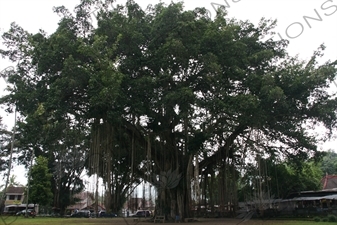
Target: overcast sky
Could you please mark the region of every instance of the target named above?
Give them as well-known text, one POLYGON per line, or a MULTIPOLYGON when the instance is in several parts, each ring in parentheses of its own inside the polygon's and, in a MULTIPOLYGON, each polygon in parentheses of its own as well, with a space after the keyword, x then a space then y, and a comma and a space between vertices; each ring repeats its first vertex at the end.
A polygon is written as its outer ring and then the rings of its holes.
MULTIPOLYGON (((274 38, 278 39, 282 38, 290 41, 288 52, 292 55, 299 55, 300 59, 308 60, 314 51, 323 43, 326 45, 325 54, 321 62, 329 60, 337 60, 337 0, 226 0, 202 1, 190 0, 186 0, 184 5, 186 10, 193 9, 196 7, 205 7, 212 18, 216 14, 215 9, 220 5, 226 6, 228 11, 228 17, 233 17, 240 20, 248 20, 255 24, 257 24, 261 17, 277 19, 278 23, 276 30, 277 34, 274 38)), ((53 6, 59 6, 63 5, 71 10, 81 1, 77 0, 0 0, 0 35, 9 29, 10 23, 15 22, 30 33, 36 33, 41 28, 51 35, 56 30, 59 16, 52 11, 53 6)), ((26 184, 25 172, 21 167, 15 166, 13 174, 17 175, 18 179, 22 184, 26 184)), ((9 128, 13 126, 14 122, 14 117, 1 110, 0 112, 9 128)), ((135 0, 144 10, 148 4, 155 4, 160 1, 140 0, 135 0)), ((326 150, 337 145, 335 139, 320 145, 321 149, 326 150)), ((14 65, 4 59, 0 59, 0 72, 7 67, 14 65)), ((5 81, 0 78, 0 96, 4 94, 3 90, 6 86, 5 81)), ((331 90, 337 92, 337 87, 332 84, 331 90)), ((123 4, 127 1, 117 1, 117 3, 123 4)), ((163 2, 168 3, 172 1, 164 0, 163 2)), ((0 48, 4 48, 1 43, 0 48)))

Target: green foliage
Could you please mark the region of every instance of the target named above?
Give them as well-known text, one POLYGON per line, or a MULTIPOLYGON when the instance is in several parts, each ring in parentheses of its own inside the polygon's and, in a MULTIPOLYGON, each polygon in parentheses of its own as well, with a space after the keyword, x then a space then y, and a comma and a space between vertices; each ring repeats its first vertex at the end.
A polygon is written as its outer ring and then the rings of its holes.
POLYGON ((337 222, 337 217, 334 215, 330 214, 329 216, 328 214, 328 221, 331 222, 337 222))
POLYGON ((324 174, 333 175, 337 175, 337 153, 336 153, 331 150, 326 153, 321 162, 321 168, 324 174))
POLYGON ((260 182, 262 183, 263 192, 268 193, 275 198, 286 198, 289 194, 302 191, 310 191, 319 190, 321 187, 321 179, 323 175, 319 165, 311 161, 307 162, 303 162, 300 170, 296 167, 290 162, 278 162, 271 158, 261 161, 261 168, 251 164, 244 176, 240 179, 240 183, 239 194, 240 201, 244 201, 246 196, 254 196, 254 191, 260 182), (259 171, 260 169, 262 172, 263 179, 260 181, 259 176, 260 178, 259 171))
POLYGON ((314 217, 313 221, 314 220, 316 222, 320 222, 321 220, 321 218, 319 217, 314 217))
POLYGON ((9 159, 8 155, 9 156, 11 145, 11 139, 12 133, 9 131, 8 131, 6 127, 3 123, 3 119, 0 115, 0 172, 7 170, 8 170, 9 159))
POLYGON ((11 175, 10 179, 9 180, 9 186, 24 186, 18 181, 17 180, 17 176, 15 175, 11 175))
POLYGON ((32 166, 31 171, 31 176, 28 202, 31 202, 35 204, 39 204, 44 206, 48 206, 53 202, 53 198, 51 182, 52 175, 49 171, 48 166, 48 159, 44 157, 40 156, 36 158, 36 164, 32 166))

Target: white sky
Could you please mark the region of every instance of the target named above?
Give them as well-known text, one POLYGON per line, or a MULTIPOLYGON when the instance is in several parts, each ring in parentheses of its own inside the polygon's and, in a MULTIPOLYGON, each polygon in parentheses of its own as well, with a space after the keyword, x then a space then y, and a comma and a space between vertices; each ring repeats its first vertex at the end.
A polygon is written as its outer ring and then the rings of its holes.
MULTIPOLYGON (((234 17, 241 20, 248 20, 256 24, 262 17, 274 19, 277 19, 278 25, 275 31, 280 34, 274 38, 278 39, 281 37, 290 41, 288 52, 292 55, 298 54, 301 59, 308 60, 314 51, 318 48, 320 44, 324 43, 327 47, 322 61, 333 60, 337 60, 337 0, 226 0, 203 1, 189 0, 185 0, 185 9, 193 9, 196 7, 204 7, 208 10, 213 18, 215 14, 214 7, 221 4, 228 7, 228 17, 234 17)), ((71 11, 80 1, 78 0, 0 0, 0 34, 8 30, 11 22, 15 22, 31 33, 36 33, 40 28, 51 34, 56 30, 59 19, 58 15, 52 12, 52 7, 64 5, 71 11)), ((25 171, 22 167, 16 166, 11 173, 16 175, 19 182, 26 185, 25 171)), ((0 108, 0 112, 9 128, 13 126, 14 122, 14 115, 8 115, 0 108)), ((326 150, 337 146, 336 140, 332 140, 320 145, 321 150, 326 150)), ((149 4, 155 4, 160 1, 140 0, 135 1, 144 9, 149 4)), ((0 72, 7 67, 13 65, 4 59, 0 59, 0 72)), ((0 79, 0 96, 3 95, 3 91, 6 85, 4 80, 0 79)), ((337 92, 337 88, 332 84, 331 89, 337 92)), ((116 1, 123 4, 127 1, 116 1)), ((163 2, 169 3, 169 0, 163 0, 163 2)), ((0 48, 4 48, 1 43, 0 48)))

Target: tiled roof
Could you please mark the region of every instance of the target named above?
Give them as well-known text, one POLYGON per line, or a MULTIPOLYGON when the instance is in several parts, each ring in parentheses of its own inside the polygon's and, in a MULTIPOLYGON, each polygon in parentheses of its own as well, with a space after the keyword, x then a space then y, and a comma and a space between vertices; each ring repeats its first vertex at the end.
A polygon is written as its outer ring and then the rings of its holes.
MULTIPOLYGON (((93 208, 95 202, 93 193, 85 191, 83 191, 83 192, 75 194, 73 197, 78 198, 78 202, 76 204, 68 206, 67 209, 73 210, 74 209, 78 209, 93 208)), ((100 209, 103 207, 99 206, 100 209)))
POLYGON ((78 209, 82 209, 86 207, 87 206, 86 203, 77 203, 79 204, 72 205, 67 207, 67 209, 71 210, 78 209))
POLYGON ((23 194, 25 190, 25 187, 19 187, 9 186, 7 189, 7 194, 11 193, 12 194, 23 194))
POLYGON ((322 188, 323 190, 328 189, 332 189, 337 188, 337 175, 326 175, 322 180, 322 186, 323 186, 322 188))

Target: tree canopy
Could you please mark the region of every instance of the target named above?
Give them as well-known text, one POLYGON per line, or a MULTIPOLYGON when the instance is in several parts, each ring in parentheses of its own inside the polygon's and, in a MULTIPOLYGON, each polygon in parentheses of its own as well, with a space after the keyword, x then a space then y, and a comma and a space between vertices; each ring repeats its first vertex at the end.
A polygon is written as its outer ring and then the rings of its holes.
POLYGON ((321 168, 324 174, 331 175, 337 175, 337 153, 331 149, 323 156, 321 164, 321 168))
MULTIPOLYGON (((102 177, 107 189, 107 207, 118 211, 134 184, 144 180, 158 186, 159 212, 168 209, 165 213, 173 215, 177 212, 184 217, 189 217, 193 202, 197 201, 192 184, 200 187, 200 180, 206 181, 210 177, 217 175, 218 204, 224 206, 229 202, 237 202, 237 180, 248 161, 258 157, 270 157, 288 159, 295 163, 303 161, 315 156, 317 152, 317 138, 309 133, 311 127, 321 123, 326 129, 326 136, 331 135, 336 123, 337 98, 326 91, 330 83, 336 76, 337 60, 318 65, 317 59, 324 53, 324 45, 318 47, 308 62, 288 55, 286 40, 277 41, 270 38, 277 22, 262 18, 258 25, 229 18, 220 11, 214 20, 208 18, 205 8, 183 11, 183 3, 149 5, 146 10, 142 10, 134 1, 128 0, 126 4, 110 11, 102 1, 83 1, 75 8, 74 15, 63 7, 56 7, 54 11, 62 16, 57 29, 51 36, 42 31, 32 35, 13 22, 10 30, 3 35, 5 50, 0 50, 1 55, 13 61, 20 61, 15 72, 8 77, 8 81, 14 85, 9 94, 1 98, 1 103, 9 108, 15 105, 22 118, 18 126, 20 137, 22 160, 34 148, 37 155, 47 156, 54 172, 54 181, 71 192, 70 187, 82 188, 80 175, 85 167, 89 174, 97 174, 102 177), (95 6, 99 7, 96 26, 91 23, 89 11, 95 6)), ((212 187, 211 182, 205 184, 203 195, 212 187)))
POLYGON ((42 206, 48 206, 52 204, 53 200, 53 195, 52 191, 51 182, 52 175, 49 171, 48 164, 48 159, 44 157, 40 156, 36 158, 36 164, 32 166, 30 174, 30 178, 29 196, 28 203, 32 203, 41 205, 42 206))

